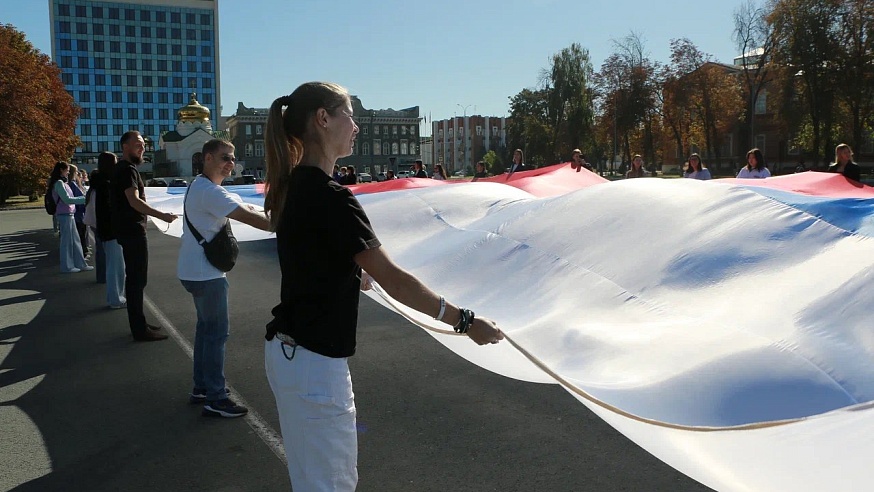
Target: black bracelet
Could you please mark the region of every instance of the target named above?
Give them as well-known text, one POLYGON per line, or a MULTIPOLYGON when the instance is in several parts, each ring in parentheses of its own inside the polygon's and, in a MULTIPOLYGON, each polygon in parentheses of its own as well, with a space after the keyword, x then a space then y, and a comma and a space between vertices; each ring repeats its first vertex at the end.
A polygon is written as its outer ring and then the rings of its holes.
POLYGON ((456 333, 463 334, 467 333, 475 318, 475 313, 468 309, 463 308, 459 308, 460 318, 458 322, 453 328, 456 333))

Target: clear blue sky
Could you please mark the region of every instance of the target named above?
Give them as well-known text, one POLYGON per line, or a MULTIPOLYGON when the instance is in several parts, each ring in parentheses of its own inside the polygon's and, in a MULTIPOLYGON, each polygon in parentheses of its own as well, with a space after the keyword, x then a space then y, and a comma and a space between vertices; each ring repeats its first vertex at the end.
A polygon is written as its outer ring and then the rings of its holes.
MULTIPOLYGON (((575 0, 505 0, 497 3, 472 0, 391 0, 372 2, 356 0, 219 0, 222 115, 232 115, 239 101, 250 107, 267 107, 274 98, 291 92, 300 83, 311 80, 330 80, 345 86, 369 109, 402 108, 419 105, 423 116, 442 119, 462 114, 467 104, 467 114, 508 115, 508 98, 526 87, 535 87, 540 70, 548 66, 550 56, 576 41, 589 51, 595 72, 614 49, 613 41, 627 36, 632 30, 641 35, 652 60, 668 62, 670 39, 686 37, 718 61, 730 63, 737 51, 732 40, 733 12, 744 0, 675 0, 671 2, 646 0, 614 0, 598 2, 575 0)), ((48 0, 0 0, 0 22, 16 25, 40 51, 51 54, 48 0)))

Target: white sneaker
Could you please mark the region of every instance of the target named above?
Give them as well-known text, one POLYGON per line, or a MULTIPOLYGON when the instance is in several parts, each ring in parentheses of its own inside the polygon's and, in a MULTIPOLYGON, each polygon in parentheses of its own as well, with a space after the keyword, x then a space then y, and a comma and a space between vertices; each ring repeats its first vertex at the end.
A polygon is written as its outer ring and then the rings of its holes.
POLYGON ((87 265, 80 270, 85 271, 90 271, 94 270, 94 267, 89 265, 87 265))
POLYGON ((68 271, 61 273, 77 273, 81 271, 79 268, 73 268, 68 271))

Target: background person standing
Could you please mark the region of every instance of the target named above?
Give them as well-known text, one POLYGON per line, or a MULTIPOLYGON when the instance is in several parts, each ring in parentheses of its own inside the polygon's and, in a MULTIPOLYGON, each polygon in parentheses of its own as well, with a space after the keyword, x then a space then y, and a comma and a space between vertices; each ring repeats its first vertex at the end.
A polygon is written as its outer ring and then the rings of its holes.
POLYGON ((203 416, 236 417, 245 415, 248 411, 245 407, 236 404, 227 396, 224 369, 225 348, 229 332, 228 298, 229 286, 225 273, 211 264, 207 258, 201 245, 190 230, 192 225, 206 242, 212 241, 231 218, 265 231, 269 229, 269 221, 263 213, 258 213, 252 205, 245 204, 240 197, 227 191, 221 184, 233 172, 235 163, 234 146, 229 141, 214 139, 204 144, 202 151, 203 159, 203 174, 194 178, 186 194, 183 230, 177 266, 177 276, 187 291, 192 295, 197 313, 197 319, 193 352, 193 388, 189 399, 191 403, 204 403, 203 416))
POLYGON ((161 327, 147 324, 144 313, 144 290, 147 283, 148 261, 148 245, 146 233, 146 216, 150 215, 169 223, 177 218, 175 214, 161 212, 147 204, 143 181, 136 167, 142 163, 145 150, 145 141, 138 131, 128 131, 120 138, 123 160, 119 161, 111 181, 112 195, 112 226, 118 242, 122 248, 125 265, 125 287, 128 317, 131 332, 135 341, 154 341, 166 339, 168 337, 159 331, 161 327))

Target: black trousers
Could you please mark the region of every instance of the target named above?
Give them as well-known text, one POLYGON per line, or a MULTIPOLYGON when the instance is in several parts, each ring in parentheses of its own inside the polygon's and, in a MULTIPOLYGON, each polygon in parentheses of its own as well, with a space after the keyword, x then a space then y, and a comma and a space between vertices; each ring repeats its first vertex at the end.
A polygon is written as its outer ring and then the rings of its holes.
POLYGON ((83 222, 76 222, 77 231, 80 237, 81 247, 82 245, 83 256, 87 256, 89 254, 87 226, 83 222))
POLYGON ((127 311, 131 333, 136 337, 146 333, 147 327, 144 312, 144 289, 147 283, 148 259, 148 244, 146 235, 117 235, 117 241, 122 246, 125 265, 125 295, 127 302, 127 311))

